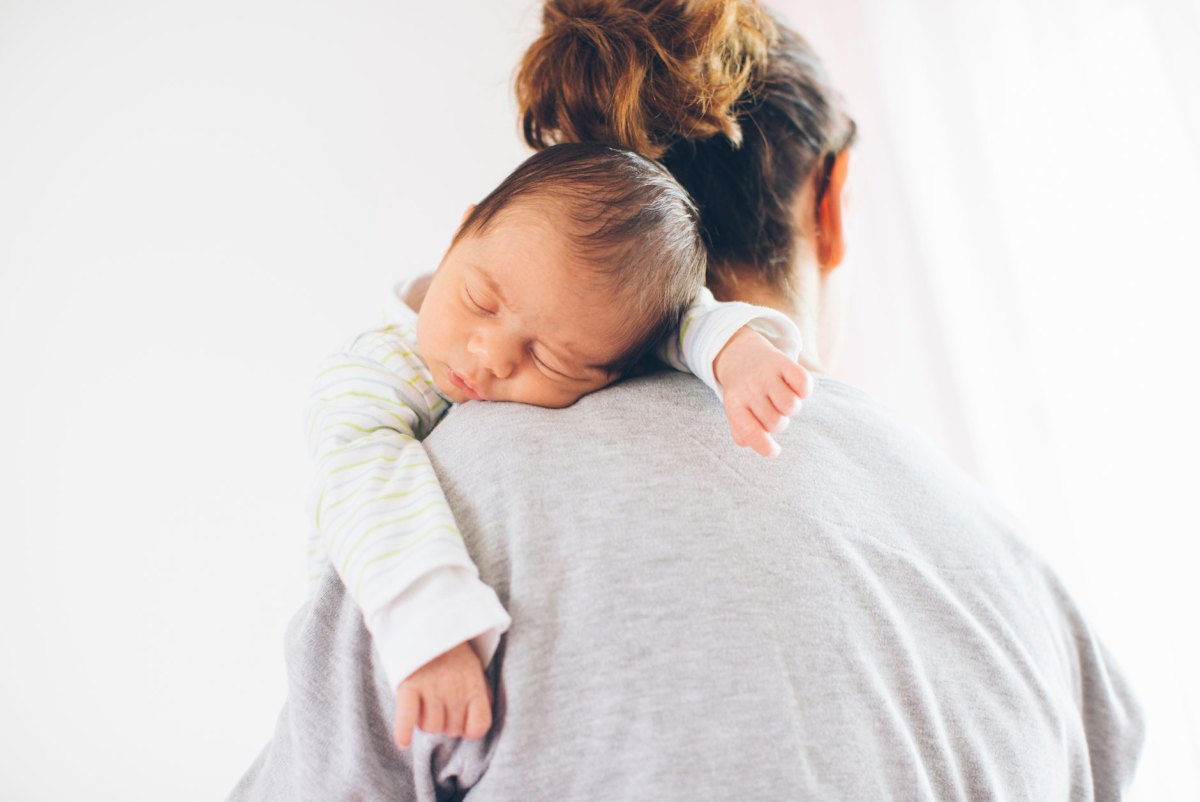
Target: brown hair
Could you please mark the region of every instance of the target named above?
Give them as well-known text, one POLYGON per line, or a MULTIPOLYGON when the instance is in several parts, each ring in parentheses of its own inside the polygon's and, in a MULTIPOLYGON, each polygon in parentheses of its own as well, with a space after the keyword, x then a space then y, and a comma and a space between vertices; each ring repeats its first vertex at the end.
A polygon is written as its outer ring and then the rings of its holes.
POLYGON ((613 333, 628 345, 606 369, 619 375, 631 371, 670 332, 676 328, 704 282, 707 259, 696 207, 680 184, 660 164, 630 151, 596 143, 577 143, 552 146, 528 158, 470 212, 455 235, 454 243, 465 236, 483 234, 517 204, 533 204, 562 219, 562 231, 578 264, 603 281, 604 289, 631 306, 624 331, 613 333))
POLYGON ((661 161, 690 193, 700 209, 702 233, 709 251, 709 277, 722 280, 751 272, 787 292, 797 232, 793 204, 803 186, 819 169, 818 194, 838 152, 850 145, 856 129, 809 45, 752 0, 546 0, 541 35, 525 53, 515 82, 525 138, 535 149, 566 141, 597 141, 630 148, 661 161))

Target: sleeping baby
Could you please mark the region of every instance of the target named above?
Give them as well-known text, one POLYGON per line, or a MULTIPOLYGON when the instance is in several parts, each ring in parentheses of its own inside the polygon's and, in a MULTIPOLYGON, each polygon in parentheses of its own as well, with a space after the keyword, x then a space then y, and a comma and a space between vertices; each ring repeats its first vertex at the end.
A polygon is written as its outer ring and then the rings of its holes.
POLYGON ((395 738, 400 748, 410 746, 414 727, 452 737, 480 738, 491 726, 491 696, 484 672, 511 620, 492 589, 481 582, 421 442, 454 404, 470 401, 511 401, 559 409, 624 377, 654 355, 699 377, 722 398, 735 442, 772 457, 779 449, 769 433, 781 431, 809 391, 812 377, 796 362, 800 335, 790 319, 776 311, 740 303, 717 303, 704 287, 706 258, 693 203, 672 176, 654 162, 624 150, 598 145, 570 144, 551 147, 529 158, 466 215, 426 291, 418 313, 410 310, 389 325, 360 334, 321 367, 307 408, 307 436, 316 467, 309 503, 314 522, 309 555, 315 571, 331 562, 360 608, 390 684, 396 691, 395 738))

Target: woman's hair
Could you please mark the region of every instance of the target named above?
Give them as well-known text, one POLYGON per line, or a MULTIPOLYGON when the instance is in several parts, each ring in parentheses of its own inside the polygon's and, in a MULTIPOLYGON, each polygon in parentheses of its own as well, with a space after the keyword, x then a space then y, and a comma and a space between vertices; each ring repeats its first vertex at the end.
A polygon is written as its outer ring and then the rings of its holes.
POLYGON ((525 139, 535 149, 570 141, 594 141, 629 148, 661 161, 690 193, 700 210, 702 232, 709 251, 709 277, 721 281, 752 273, 787 292, 797 230, 793 204, 807 181, 816 174, 819 197, 837 154, 851 143, 856 129, 809 45, 752 0, 546 0, 541 35, 525 53, 515 83, 525 139))
POLYGON ((529 157, 469 213, 453 239, 483 234, 513 208, 530 206, 546 214, 565 236, 574 266, 586 271, 601 283, 599 303, 628 303, 625 330, 613 335, 627 346, 606 369, 621 374, 631 371, 667 334, 676 328, 703 285, 706 273, 707 253, 699 228, 699 213, 685 190, 660 164, 630 151, 592 142, 555 145, 529 157))

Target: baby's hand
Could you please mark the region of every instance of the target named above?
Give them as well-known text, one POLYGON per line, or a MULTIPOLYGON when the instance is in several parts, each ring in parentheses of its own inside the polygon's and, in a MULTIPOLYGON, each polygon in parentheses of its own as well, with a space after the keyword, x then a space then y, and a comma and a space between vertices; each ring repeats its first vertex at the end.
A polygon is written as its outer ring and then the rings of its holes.
POLYGON ((785 430, 791 416, 799 411, 801 400, 810 395, 812 382, 809 372, 776 348, 765 337, 744 326, 724 346, 713 363, 714 373, 722 388, 725 408, 735 443, 753 449, 764 456, 771 457, 779 454, 780 448, 769 433, 785 430))
POLYGON ((395 743, 404 750, 411 745, 414 725, 427 733, 443 733, 450 737, 482 738, 491 727, 491 691, 478 656, 468 643, 463 643, 442 654, 417 670, 401 683, 398 689, 395 713, 395 743))

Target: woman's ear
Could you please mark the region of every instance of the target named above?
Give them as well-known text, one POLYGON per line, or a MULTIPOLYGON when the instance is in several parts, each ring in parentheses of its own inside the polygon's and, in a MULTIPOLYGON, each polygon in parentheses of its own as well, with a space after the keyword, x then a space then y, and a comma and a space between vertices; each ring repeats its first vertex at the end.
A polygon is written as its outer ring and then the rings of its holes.
POLYGON ((848 148, 840 152, 835 158, 829 171, 824 190, 818 202, 816 210, 816 246, 818 263, 822 270, 832 270, 841 264, 845 253, 845 246, 843 226, 843 199, 850 152, 848 148))

